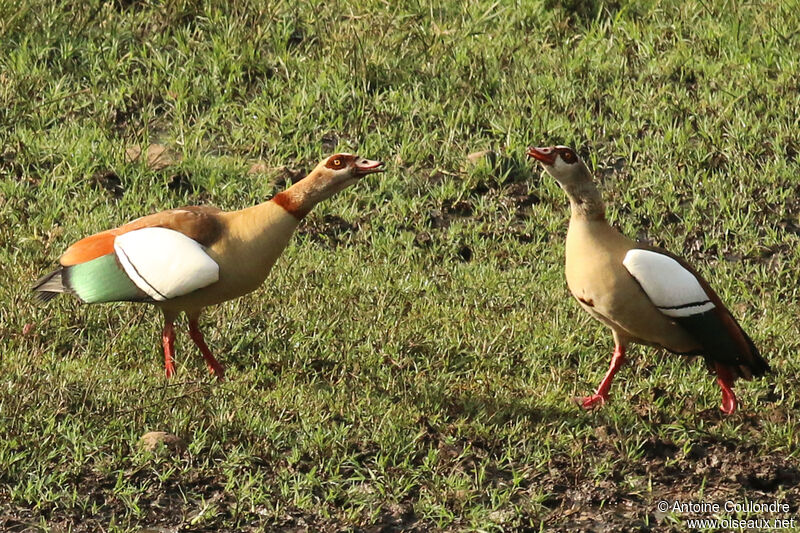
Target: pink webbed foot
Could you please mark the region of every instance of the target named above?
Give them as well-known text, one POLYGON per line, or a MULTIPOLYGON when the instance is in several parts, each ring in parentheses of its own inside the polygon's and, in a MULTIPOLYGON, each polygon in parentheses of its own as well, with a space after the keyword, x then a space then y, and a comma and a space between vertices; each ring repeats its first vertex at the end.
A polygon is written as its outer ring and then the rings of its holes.
POLYGON ((224 377, 225 371, 224 367, 217 361, 212 356, 211 360, 207 360, 206 363, 210 374, 211 374, 217 377, 219 381, 224 381, 224 377))
POLYGON ((579 406, 585 410, 592 410, 602 407, 608 400, 610 387, 615 375, 626 361, 625 356, 625 346, 618 343, 615 348, 609 369, 604 377, 595 394, 581 398, 574 398, 574 400, 579 406))
POLYGON ((731 415, 736 411, 738 404, 737 400, 736 400, 735 396, 726 397, 723 393, 723 399, 722 404, 720 408, 723 413, 727 415, 731 415))
POLYGON ((723 413, 727 415, 733 414, 736 410, 738 403, 734 392, 733 391, 733 376, 729 370, 718 362, 715 366, 717 375, 717 382, 722 392, 722 403, 720 408, 723 413))
POLYGON ((607 400, 607 396, 604 396, 600 394, 594 394, 589 396, 583 397, 577 397, 573 399, 577 404, 577 405, 585 410, 593 410, 599 408, 603 406, 607 400))

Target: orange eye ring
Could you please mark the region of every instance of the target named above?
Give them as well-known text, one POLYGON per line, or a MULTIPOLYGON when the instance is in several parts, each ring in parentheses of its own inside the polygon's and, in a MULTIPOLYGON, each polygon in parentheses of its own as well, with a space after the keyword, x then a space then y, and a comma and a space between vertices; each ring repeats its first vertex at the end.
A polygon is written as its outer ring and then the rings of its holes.
POLYGON ((333 165, 338 168, 342 166, 342 164, 341 159, 337 158, 338 159, 333 160, 333 165))

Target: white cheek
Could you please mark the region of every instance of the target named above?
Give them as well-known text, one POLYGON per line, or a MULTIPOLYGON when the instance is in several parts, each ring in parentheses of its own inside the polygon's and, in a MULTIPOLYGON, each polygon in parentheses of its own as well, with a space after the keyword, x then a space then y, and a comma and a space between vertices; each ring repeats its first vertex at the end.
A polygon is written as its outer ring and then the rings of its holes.
POLYGON ((562 160, 560 156, 556 158, 554 163, 552 166, 554 171, 560 175, 564 174, 569 166, 562 160))
POLYGON ((548 171, 550 172, 553 177, 560 181, 569 179, 572 173, 572 165, 569 165, 562 160, 560 156, 555 159, 553 164, 548 167, 548 171))

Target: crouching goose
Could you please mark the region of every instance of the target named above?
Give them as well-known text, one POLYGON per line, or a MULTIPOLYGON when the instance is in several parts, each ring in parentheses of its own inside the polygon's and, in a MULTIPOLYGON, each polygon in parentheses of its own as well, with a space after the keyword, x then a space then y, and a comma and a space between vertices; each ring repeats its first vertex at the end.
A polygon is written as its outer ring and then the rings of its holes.
POLYGON ((564 146, 529 148, 526 154, 540 162, 566 193, 571 203, 571 214, 566 243, 566 278, 570 291, 587 312, 612 329, 615 345, 610 367, 595 393, 579 401, 584 409, 593 409, 607 401, 612 378, 625 362, 626 346, 632 342, 658 346, 680 355, 703 355, 709 369, 713 370, 722 392, 722 411, 729 415, 736 410, 737 400, 732 388, 736 379, 763 375, 770 368, 752 341, 701 275, 683 260, 664 250, 634 242, 610 226, 605 219, 605 205, 587 167, 573 150, 564 146))
POLYGON ((175 332, 172 324, 182 311, 188 316, 190 336, 201 352, 211 372, 222 380, 225 368, 213 357, 197 324, 204 308, 238 297, 255 290, 261 285, 301 221, 316 204, 353 184, 366 175, 383 171, 383 163, 344 153, 329 156, 317 165, 306 177, 266 202, 239 211, 227 212, 208 206, 194 206, 164 211, 137 219, 127 224, 86 237, 69 247, 59 259, 60 267, 37 281, 33 289, 44 302, 63 292, 73 293, 84 303, 123 301, 149 302, 161 308, 165 322, 162 334, 166 376, 171 377, 175 371, 173 361, 175 332))

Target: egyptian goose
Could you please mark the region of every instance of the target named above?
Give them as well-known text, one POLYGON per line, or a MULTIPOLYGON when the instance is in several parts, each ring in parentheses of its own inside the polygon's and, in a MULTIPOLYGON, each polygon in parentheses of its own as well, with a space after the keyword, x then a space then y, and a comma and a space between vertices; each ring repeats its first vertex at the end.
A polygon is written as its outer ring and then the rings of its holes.
POLYGON ((583 409, 592 409, 607 402, 612 378, 625 362, 626 346, 632 342, 658 346, 680 355, 703 355, 709 370, 713 369, 722 392, 722 412, 732 415, 738 404, 732 387, 737 377, 750 378, 763 375, 770 368, 751 340, 706 281, 682 259, 662 249, 634 242, 610 226, 606 220, 604 203, 587 167, 573 150, 564 146, 527 149, 527 155, 539 161, 565 192, 571 203, 571 215, 566 242, 566 279, 571 293, 588 313, 612 329, 615 345, 610 367, 595 394, 578 400, 583 409))
POLYGON ((189 318, 189 334, 201 352, 211 373, 222 379, 225 371, 211 353, 198 326, 198 320, 204 308, 238 297, 255 290, 261 285, 301 221, 316 204, 353 184, 366 175, 383 171, 383 163, 340 152, 323 160, 304 178, 266 202, 238 211, 226 212, 210 206, 194 206, 164 211, 137 219, 125 225, 86 237, 69 247, 59 259, 60 267, 37 281, 33 289, 44 302, 60 293, 69 291, 86 303, 129 301, 153 303, 163 311, 165 323, 162 334, 166 377, 172 377, 175 371, 173 361, 175 332, 172 324, 182 311, 189 318))

